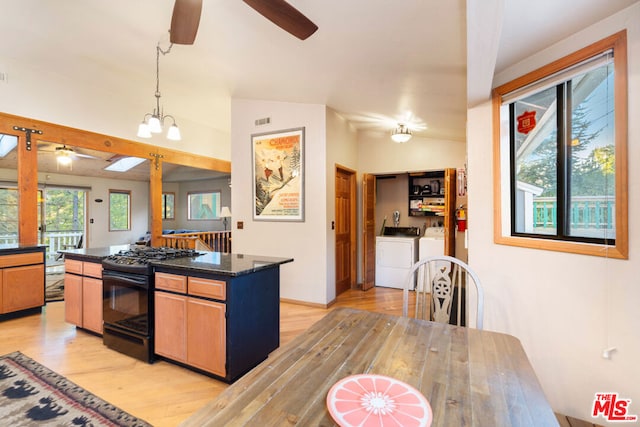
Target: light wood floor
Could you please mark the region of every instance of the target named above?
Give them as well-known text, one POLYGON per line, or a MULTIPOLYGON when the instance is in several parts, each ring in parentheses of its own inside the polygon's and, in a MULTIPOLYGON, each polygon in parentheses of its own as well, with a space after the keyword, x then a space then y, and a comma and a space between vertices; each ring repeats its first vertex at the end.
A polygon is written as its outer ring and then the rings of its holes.
MULTIPOLYGON (((48 303, 42 314, 23 317, 0 322, 0 355, 19 351, 60 374, 105 400, 158 427, 175 426, 219 394, 228 386, 224 383, 164 361, 159 361, 150 365, 106 348, 100 338, 80 330, 64 322, 64 302, 48 303)), ((281 346, 288 342, 335 307, 350 307, 399 315, 402 313, 402 290, 387 288, 374 288, 368 291, 351 290, 341 294, 332 308, 324 309, 281 302, 281 346)))

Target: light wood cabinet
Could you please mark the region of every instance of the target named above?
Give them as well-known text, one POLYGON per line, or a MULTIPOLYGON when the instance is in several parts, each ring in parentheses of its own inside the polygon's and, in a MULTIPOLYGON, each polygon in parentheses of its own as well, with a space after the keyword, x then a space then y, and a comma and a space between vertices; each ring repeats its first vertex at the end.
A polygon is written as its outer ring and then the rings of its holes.
POLYGON ((79 326, 82 326, 82 276, 68 273, 65 273, 64 282, 65 319, 66 322, 79 326))
POLYGON ((187 298, 187 363, 197 368, 222 376, 226 376, 225 364, 226 348, 225 305, 221 303, 194 298, 187 298))
POLYGON ((65 261, 65 321, 79 327, 99 334, 103 334, 103 323, 102 304, 103 298, 102 271, 102 267, 101 263, 84 261, 73 259, 69 259, 67 254, 65 261))
POLYGON ((187 297, 183 295, 177 295, 165 292, 155 291, 155 353, 180 362, 186 362, 187 358, 186 332, 187 304, 187 297))
POLYGON ((90 277, 83 277, 82 298, 82 313, 83 327, 97 333, 102 334, 103 330, 103 287, 101 279, 90 277))
POLYGON ((155 354, 231 383, 266 359, 279 345, 280 308, 279 287, 279 265, 267 268, 251 262, 252 269, 248 272, 224 274, 212 268, 210 272, 203 268, 193 269, 172 266, 170 260, 154 265, 155 271, 155 354))
POLYGON ((27 252, 9 253, 0 250, 0 315, 10 314, 27 310, 41 308, 45 302, 44 269, 44 248, 34 247, 32 252, 25 249, 15 249, 27 252))
POLYGON ((155 313, 155 353, 171 359, 222 377, 226 376, 226 334, 225 303, 207 300, 201 297, 224 296, 225 282, 156 272, 155 313), (170 293, 163 290, 182 292, 180 294, 170 293))

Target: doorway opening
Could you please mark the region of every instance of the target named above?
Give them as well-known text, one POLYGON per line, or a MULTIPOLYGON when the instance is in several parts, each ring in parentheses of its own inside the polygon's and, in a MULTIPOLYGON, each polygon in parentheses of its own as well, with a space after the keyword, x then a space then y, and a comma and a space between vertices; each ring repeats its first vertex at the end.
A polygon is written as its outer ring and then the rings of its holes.
POLYGON ((51 187, 38 190, 38 217, 39 231, 38 235, 39 243, 47 246, 47 259, 51 261, 56 259, 58 250, 78 248, 82 246, 86 236, 87 198, 87 190, 78 188, 51 187))

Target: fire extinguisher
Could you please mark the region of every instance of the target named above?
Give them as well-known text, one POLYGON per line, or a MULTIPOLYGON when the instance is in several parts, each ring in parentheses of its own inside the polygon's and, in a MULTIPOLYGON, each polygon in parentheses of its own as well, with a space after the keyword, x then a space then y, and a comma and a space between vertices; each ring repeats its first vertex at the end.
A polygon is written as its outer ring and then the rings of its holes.
POLYGON ((462 205, 456 210, 456 214, 455 212, 457 227, 458 231, 463 232, 467 230, 467 214, 466 209, 464 205, 462 205))

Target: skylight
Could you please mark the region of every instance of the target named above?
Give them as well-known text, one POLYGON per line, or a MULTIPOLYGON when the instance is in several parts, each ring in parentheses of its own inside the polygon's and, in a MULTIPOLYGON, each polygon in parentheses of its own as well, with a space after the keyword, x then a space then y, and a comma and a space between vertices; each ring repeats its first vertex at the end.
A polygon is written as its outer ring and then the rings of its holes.
POLYGON ((124 157, 114 162, 104 169, 107 170, 117 172, 125 172, 140 164, 147 159, 142 158, 130 157, 124 157))
POLYGON ((13 135, 6 135, 0 134, 0 157, 4 157, 10 152, 17 146, 18 138, 13 135))

